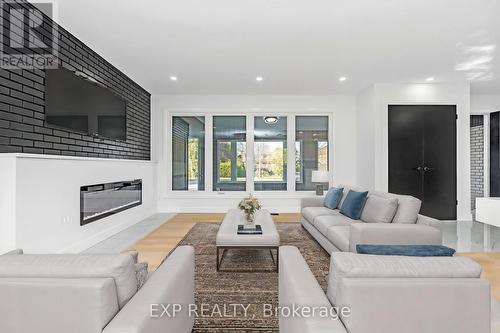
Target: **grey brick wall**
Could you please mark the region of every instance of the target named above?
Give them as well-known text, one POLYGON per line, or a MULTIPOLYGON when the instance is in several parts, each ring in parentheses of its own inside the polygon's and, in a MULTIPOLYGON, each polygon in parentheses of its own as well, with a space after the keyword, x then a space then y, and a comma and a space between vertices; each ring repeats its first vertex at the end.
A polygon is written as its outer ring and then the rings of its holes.
MULTIPOLYGON (((44 104, 45 78, 45 71, 37 69, 30 70, 22 69, 0 69, 0 153, 15 152, 123 159, 150 160, 150 94, 67 31, 59 26, 59 52, 60 66, 73 71, 79 71, 94 79, 126 100, 127 104, 127 142, 96 138, 78 133, 53 128, 45 124, 44 104)), ((26 8, 33 8, 31 4, 20 0, 17 2, 26 8)), ((128 46, 124 45, 124 53, 128 46)))
POLYGON ((471 116, 470 139, 470 148, 471 170, 471 209, 475 210, 475 198, 484 196, 484 127, 482 119, 482 116, 471 116))

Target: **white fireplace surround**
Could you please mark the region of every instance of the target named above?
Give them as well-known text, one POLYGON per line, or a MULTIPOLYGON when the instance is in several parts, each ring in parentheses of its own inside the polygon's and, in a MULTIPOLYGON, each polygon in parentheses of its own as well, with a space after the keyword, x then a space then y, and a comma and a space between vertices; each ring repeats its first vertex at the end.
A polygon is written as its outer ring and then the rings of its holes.
POLYGON ((22 154, 0 154, 0 205, 0 254, 15 247, 23 248, 28 253, 80 252, 101 241, 156 213, 156 164, 148 161, 114 160, 104 159, 22 154), (84 226, 80 226, 80 186, 142 178, 143 204, 129 209, 125 213, 112 215, 84 226))

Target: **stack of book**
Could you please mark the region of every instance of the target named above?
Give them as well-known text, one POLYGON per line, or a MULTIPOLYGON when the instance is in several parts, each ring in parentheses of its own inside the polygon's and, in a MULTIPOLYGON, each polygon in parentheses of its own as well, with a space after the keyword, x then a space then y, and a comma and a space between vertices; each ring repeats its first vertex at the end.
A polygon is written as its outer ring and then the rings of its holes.
POLYGON ((237 234, 240 235, 262 235, 262 230, 261 225, 256 225, 252 228, 248 228, 247 226, 242 225, 238 225, 238 229, 237 234))

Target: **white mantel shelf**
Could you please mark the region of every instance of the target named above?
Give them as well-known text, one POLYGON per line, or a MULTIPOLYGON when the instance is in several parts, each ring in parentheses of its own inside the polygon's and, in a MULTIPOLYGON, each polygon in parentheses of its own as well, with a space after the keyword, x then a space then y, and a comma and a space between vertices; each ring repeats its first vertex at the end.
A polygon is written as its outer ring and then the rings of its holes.
POLYGON ((157 161, 143 160, 117 159, 109 158, 82 157, 78 156, 50 155, 39 154, 17 153, 0 153, 0 158, 13 158, 36 159, 59 160, 82 161, 95 161, 110 162, 133 163, 145 163, 150 164, 152 163, 156 165, 157 161))

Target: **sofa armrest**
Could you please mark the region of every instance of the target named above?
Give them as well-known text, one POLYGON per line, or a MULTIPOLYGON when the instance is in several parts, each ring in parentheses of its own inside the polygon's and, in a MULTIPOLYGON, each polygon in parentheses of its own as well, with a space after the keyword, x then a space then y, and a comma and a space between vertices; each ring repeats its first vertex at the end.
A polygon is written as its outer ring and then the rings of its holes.
POLYGON ((441 226, 442 222, 438 220, 437 219, 422 215, 419 214, 417 218, 417 220, 416 224, 430 226, 438 229, 441 230, 441 226))
POLYGON ((115 281, 111 278, 2 278, 0 280, 0 332, 29 332, 74 333, 100 333, 105 326, 109 323, 119 310, 115 281))
POLYGON ((309 197, 301 198, 301 211, 303 208, 310 207, 323 207, 324 205, 324 198, 322 197, 317 196, 313 197, 309 197))
POLYGON ((190 316, 189 309, 190 304, 194 304, 194 249, 190 246, 180 246, 166 259, 150 277, 144 285, 114 318, 105 329, 103 333, 142 333, 175 332, 184 333, 191 332, 194 324, 194 316, 190 316), (169 312, 172 313, 172 307, 177 304, 181 306, 181 311, 176 313, 175 317, 165 316, 160 317, 163 311, 162 306, 170 306, 169 312))
POLYGON ((421 224, 406 224, 384 223, 355 223, 350 226, 349 245, 349 251, 356 253, 356 245, 360 244, 381 245, 442 245, 442 237, 441 230, 436 228, 421 224))
POLYGON ((342 318, 343 322, 350 332, 419 333, 425 332, 484 333, 492 332, 490 328, 490 288, 487 280, 476 278, 344 278, 339 281, 337 300, 339 305, 348 304, 352 309, 351 316, 342 318))
MULTIPOLYGON (((332 307, 321 287, 312 273, 304 259, 296 247, 288 246, 282 246, 279 250, 279 303, 280 307, 292 308, 293 306, 320 307, 331 309, 332 307)), ((280 333, 347 333, 343 325, 340 320, 334 320, 328 317, 322 319, 319 315, 307 317, 284 316, 279 315, 279 329, 280 333)))

